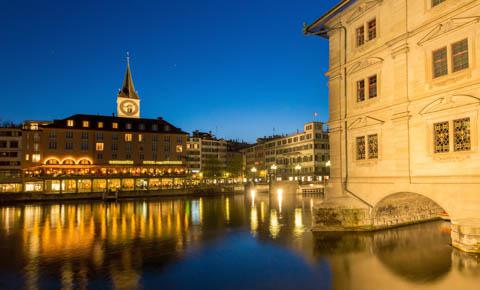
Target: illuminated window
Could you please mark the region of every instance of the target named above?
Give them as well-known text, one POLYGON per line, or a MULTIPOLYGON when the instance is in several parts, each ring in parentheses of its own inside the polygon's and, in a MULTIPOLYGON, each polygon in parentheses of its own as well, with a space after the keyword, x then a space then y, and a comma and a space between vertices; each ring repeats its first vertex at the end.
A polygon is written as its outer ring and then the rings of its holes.
POLYGON ((378 157, 378 135, 376 134, 372 134, 374 135, 368 135, 368 158, 371 159, 377 159, 378 157))
POLYGON ((74 121, 72 120, 67 120, 67 126, 69 127, 73 127, 74 125, 74 121))
POLYGON ((469 40, 465 39, 463 40, 452 44, 452 60, 453 72, 455 72, 468 68, 469 66, 468 41, 469 40))
POLYGON ((131 142, 132 140, 132 134, 128 133, 126 134, 125 135, 125 142, 131 142))
POLYGON ((112 128, 114 129, 118 129, 118 123, 117 122, 113 122, 112 124, 112 128))
POLYGON ((30 155, 28 154, 25 155, 25 160, 28 161, 29 161, 30 157, 30 155))
POLYGON ((177 145, 176 148, 176 152, 179 153, 183 152, 183 148, 182 145, 177 145))
POLYGON ((104 143, 101 142, 97 142, 96 145, 96 151, 103 151, 104 149, 104 143))
POLYGON ((356 41, 357 47, 361 46, 363 45, 365 41, 365 36, 364 27, 362 24, 362 26, 357 28, 356 31, 356 41))
POLYGON ((140 134, 138 136, 138 142, 143 142, 143 136, 144 135, 140 134))
POLYGON ((361 81, 357 81, 357 102, 360 102, 365 100, 365 80, 359 80, 361 81))
POLYGON ((82 125, 84 128, 88 128, 89 126, 89 121, 84 121, 83 120, 82 125))
POLYGON ((372 39, 376 38, 376 19, 373 19, 367 23, 368 33, 368 40, 374 40, 372 39))
POLYGON ((356 138, 356 159, 359 160, 363 160, 366 158, 365 145, 365 137, 363 136, 356 138))
POLYGON ((440 123, 436 123, 433 125, 434 131, 434 152, 437 153, 442 153, 449 152, 449 122, 438 122, 440 123))
POLYGON ((98 128, 103 128, 104 126, 103 122, 98 122, 98 128))
POLYGON ((40 160, 40 154, 32 154, 32 162, 39 162, 40 160))
POLYGON ((448 74, 447 53, 447 49, 448 48, 444 47, 442 48, 437 50, 433 52, 433 59, 432 57, 433 65, 433 77, 436 78, 448 74))
POLYGON ((462 119, 455 120, 453 121, 454 133, 454 151, 468 151, 471 149, 470 126, 470 118, 464 118, 462 119))

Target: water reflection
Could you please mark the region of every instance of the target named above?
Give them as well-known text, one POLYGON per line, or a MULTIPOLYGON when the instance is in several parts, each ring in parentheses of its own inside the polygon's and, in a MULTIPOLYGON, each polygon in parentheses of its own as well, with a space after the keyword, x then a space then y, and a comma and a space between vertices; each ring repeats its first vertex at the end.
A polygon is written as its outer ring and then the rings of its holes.
POLYGON ((312 221, 312 207, 320 198, 286 193, 263 194, 249 191, 249 194, 209 198, 133 201, 114 203, 91 202, 0 207, 0 249, 4 257, 0 261, 0 288, 53 289, 121 289, 154 288, 158 285, 167 285, 165 289, 256 289, 409 289, 413 288, 432 289, 477 289, 480 282, 480 257, 459 252, 450 247, 449 224, 444 221, 372 233, 332 233, 312 234, 309 229, 312 221))

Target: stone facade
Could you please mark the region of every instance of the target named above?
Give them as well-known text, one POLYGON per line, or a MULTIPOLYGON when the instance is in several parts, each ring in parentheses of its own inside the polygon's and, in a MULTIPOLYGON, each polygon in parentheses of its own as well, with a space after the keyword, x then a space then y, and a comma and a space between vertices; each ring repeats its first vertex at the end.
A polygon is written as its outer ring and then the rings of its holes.
POLYGON ((326 74, 329 78, 330 130, 331 186, 326 194, 330 199, 347 197, 360 201, 361 206, 375 212, 381 200, 393 194, 403 193, 415 193, 426 197, 443 208, 453 221, 480 218, 480 164, 479 127, 480 99, 480 70, 478 58, 480 35, 480 2, 468 0, 447 0, 443 1, 421 0, 366 0, 352 1, 344 0, 304 30, 308 34, 329 38, 330 50, 329 54, 330 66, 326 74))

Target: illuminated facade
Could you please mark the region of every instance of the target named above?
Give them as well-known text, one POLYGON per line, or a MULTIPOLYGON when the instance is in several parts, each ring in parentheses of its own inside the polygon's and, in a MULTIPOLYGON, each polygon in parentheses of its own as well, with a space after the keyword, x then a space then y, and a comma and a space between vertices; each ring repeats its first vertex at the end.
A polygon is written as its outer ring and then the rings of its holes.
POLYGON ((25 122, 23 129, 23 159, 22 166, 24 177, 24 191, 31 192, 73 193, 78 192, 97 192, 105 190, 140 190, 179 186, 186 174, 186 146, 188 134, 161 118, 155 119, 140 118, 139 98, 134 89, 129 64, 128 63, 124 82, 118 96, 118 116, 76 115, 50 122, 41 122, 31 121, 25 122))
MULTIPOLYGON (((480 153, 479 148, 480 68, 477 56, 480 36, 480 2, 468 0, 343 0, 304 30, 306 34, 320 36, 329 40, 329 68, 327 72, 329 89, 331 168, 331 186, 325 194, 330 201, 326 206, 336 202, 335 208, 345 205, 344 209, 363 208, 361 223, 351 224, 346 220, 334 222, 350 227, 360 226, 365 228, 414 222, 424 218, 414 215, 425 198, 432 200, 447 212, 453 222, 452 239, 454 245, 464 250, 480 252, 478 230, 480 226, 479 163, 480 153), (409 213, 402 210, 398 205, 406 205, 400 201, 407 196, 413 201, 408 204, 409 213), (388 218, 380 218, 384 204, 392 215, 388 218), (461 233, 463 227, 469 229, 461 233)), ((326 225, 327 220, 317 221, 318 226, 326 225)))
POLYGON ((328 163, 329 159, 328 138, 328 133, 323 127, 323 123, 319 122, 310 122, 304 124, 304 131, 284 136, 276 136, 258 139, 256 144, 252 146, 242 150, 243 155, 244 167, 247 176, 254 177, 265 180, 272 176, 276 176, 277 179, 282 180, 321 181, 326 177, 328 178, 329 172, 328 163))
POLYGON ((188 162, 188 166, 192 172, 196 173, 200 172, 204 168, 207 163, 214 163, 219 166, 219 170, 224 170, 226 166, 227 145, 227 141, 222 139, 218 139, 211 133, 207 133, 196 131, 194 131, 188 141, 187 144, 188 162))

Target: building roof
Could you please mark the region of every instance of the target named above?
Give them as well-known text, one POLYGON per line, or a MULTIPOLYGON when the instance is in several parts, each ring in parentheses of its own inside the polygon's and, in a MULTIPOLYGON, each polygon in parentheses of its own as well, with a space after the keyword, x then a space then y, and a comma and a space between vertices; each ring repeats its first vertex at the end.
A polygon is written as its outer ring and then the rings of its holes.
POLYGON ((130 67, 130 59, 128 53, 127 54, 127 65, 125 75, 123 82, 122 87, 119 92, 118 97, 130 98, 135 99, 139 99, 139 97, 136 91, 135 90, 130 67))
POLYGON ((305 25, 304 30, 304 34, 314 34, 322 36, 327 37, 327 33, 328 31, 325 25, 327 21, 328 21, 339 13, 343 11, 355 2, 357 0, 341 0, 340 2, 324 14, 310 25, 305 25))
POLYGON ((137 118, 129 118, 113 116, 92 115, 76 114, 64 119, 54 120, 52 123, 40 126, 46 128, 75 129, 103 131, 116 131, 123 132, 127 131, 138 132, 163 133, 168 134, 188 134, 170 123, 160 118, 155 119, 137 118), (87 128, 83 127, 83 121, 89 121, 89 127, 87 128), (73 126, 67 126, 67 120, 73 120, 73 126), (118 123, 118 129, 112 129, 112 123, 118 123), (103 122, 103 128, 98 127, 98 122, 103 122), (127 129, 127 124, 130 124, 131 129, 127 129))

